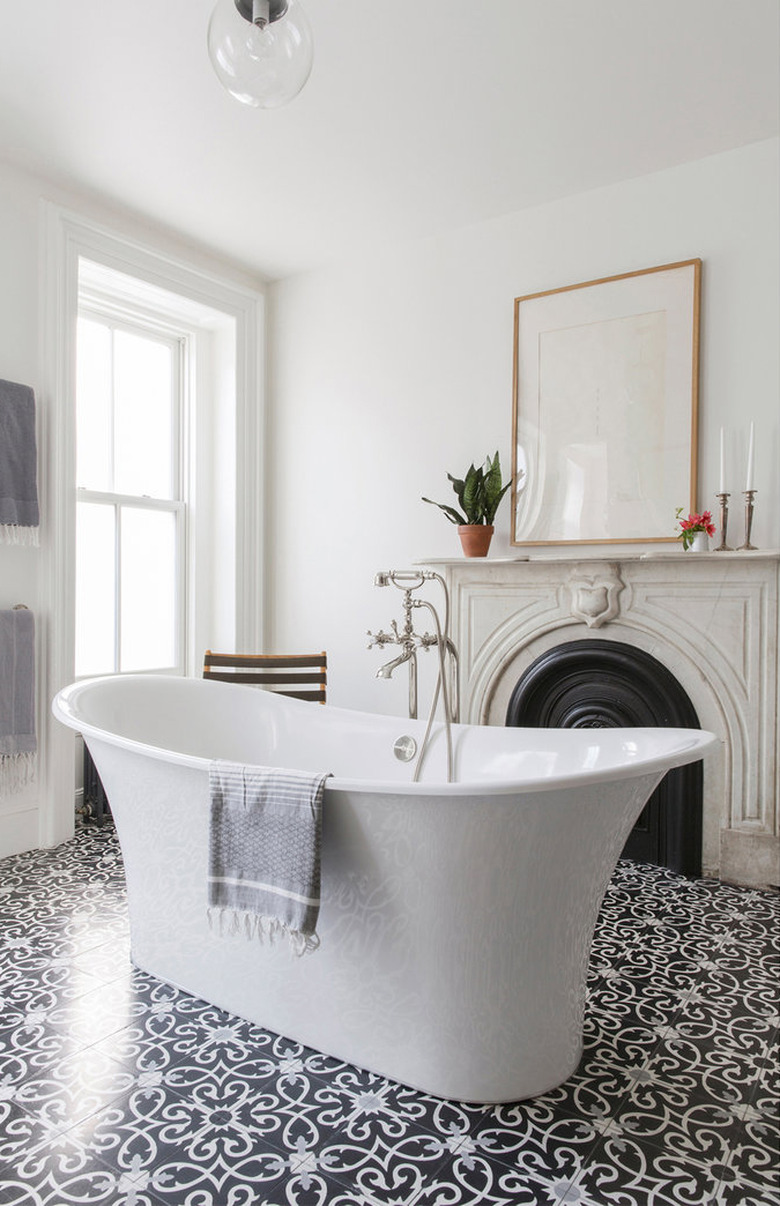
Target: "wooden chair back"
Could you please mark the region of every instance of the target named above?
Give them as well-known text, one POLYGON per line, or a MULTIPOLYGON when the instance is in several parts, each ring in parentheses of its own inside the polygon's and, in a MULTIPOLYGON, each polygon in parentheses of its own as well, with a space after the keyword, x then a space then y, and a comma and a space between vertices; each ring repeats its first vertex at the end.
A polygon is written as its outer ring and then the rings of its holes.
POLYGON ((327 655, 325 651, 314 654, 281 655, 257 654, 219 654, 207 649, 204 659, 203 677, 212 680, 256 685, 294 698, 322 703, 326 703, 327 671, 327 655))

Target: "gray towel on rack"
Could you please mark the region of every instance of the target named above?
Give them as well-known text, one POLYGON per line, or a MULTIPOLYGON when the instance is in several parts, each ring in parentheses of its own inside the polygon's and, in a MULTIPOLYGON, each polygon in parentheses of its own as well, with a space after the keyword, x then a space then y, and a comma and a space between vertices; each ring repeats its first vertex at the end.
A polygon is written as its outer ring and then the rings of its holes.
POLYGON ((37 457, 35 419, 35 397, 31 387, 0 379, 0 542, 19 544, 38 544, 39 509, 37 487, 37 457))
POLYGON ((37 748, 35 729, 35 662, 34 647, 35 637, 33 613, 26 608, 0 611, 0 797, 19 791, 34 777, 37 748))
POLYGON ((208 882, 209 915, 212 925, 216 919, 220 932, 239 933, 272 940, 287 935, 297 955, 316 949, 320 942, 316 932, 320 903, 320 866, 322 802, 326 775, 216 761, 210 764, 210 791, 211 803, 208 882))

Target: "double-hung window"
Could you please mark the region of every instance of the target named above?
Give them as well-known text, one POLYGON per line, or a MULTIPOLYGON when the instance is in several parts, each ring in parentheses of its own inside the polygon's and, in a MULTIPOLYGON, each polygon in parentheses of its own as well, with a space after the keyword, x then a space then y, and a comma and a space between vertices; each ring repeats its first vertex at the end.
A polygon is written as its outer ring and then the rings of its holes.
POLYGON ((153 671, 185 672, 186 569, 187 519, 184 464, 187 337, 140 313, 113 315, 109 307, 81 303, 77 332, 76 445, 77 515, 76 542, 76 675, 153 671))

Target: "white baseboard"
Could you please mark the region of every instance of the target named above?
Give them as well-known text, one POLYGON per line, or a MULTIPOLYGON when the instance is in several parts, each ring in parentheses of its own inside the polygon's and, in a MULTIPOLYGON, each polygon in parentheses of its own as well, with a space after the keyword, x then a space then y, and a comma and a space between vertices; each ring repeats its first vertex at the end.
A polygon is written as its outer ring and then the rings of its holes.
POLYGON ((39 847, 39 809, 37 805, 15 812, 3 812, 0 816, 0 859, 39 847))

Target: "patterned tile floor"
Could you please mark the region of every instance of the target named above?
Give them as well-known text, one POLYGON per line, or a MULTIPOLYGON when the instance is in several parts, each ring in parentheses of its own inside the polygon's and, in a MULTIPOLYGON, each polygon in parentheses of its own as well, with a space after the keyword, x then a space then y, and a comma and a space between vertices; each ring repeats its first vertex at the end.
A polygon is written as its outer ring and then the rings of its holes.
POLYGON ((577 1073, 560 1089, 516 1105, 477 1107, 430 1098, 301 1047, 168 987, 131 967, 121 859, 113 830, 82 828, 75 839, 55 849, 0 861, 0 1203, 29 1206, 106 1203, 116 1206, 321 1206, 455 1206, 501 1204, 752 1206, 780 1204, 778 1024, 780 896, 703 881, 689 881, 657 868, 621 862, 604 903, 592 954, 585 1053, 577 1073))

